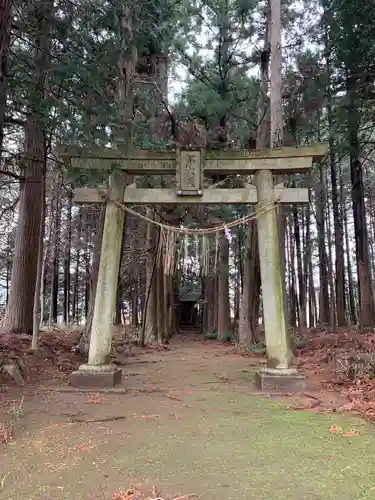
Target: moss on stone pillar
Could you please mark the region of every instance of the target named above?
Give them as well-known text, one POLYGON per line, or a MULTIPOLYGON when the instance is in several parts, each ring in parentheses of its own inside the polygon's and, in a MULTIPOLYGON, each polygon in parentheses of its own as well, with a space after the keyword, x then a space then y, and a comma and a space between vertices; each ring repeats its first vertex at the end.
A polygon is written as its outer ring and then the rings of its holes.
POLYGON ((266 344, 269 368, 288 369, 291 359, 291 351, 288 344, 288 335, 285 310, 285 299, 283 282, 284 278, 281 269, 281 262, 276 212, 275 208, 269 208, 274 199, 274 193, 272 172, 267 170, 257 171, 256 182, 258 190, 258 197, 257 212, 268 207, 266 212, 260 215, 257 219, 261 276, 266 344))

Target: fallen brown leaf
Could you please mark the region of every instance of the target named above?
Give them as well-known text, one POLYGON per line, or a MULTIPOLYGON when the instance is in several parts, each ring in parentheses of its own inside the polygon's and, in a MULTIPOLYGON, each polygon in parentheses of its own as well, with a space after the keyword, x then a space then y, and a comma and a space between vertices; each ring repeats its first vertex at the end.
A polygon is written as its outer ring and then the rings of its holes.
POLYGON ((335 425, 333 425, 329 428, 329 432, 332 433, 337 433, 341 431, 341 428, 338 426, 334 424, 335 425))
POLYGON ((100 394, 95 394, 94 396, 86 401, 87 404, 102 404, 104 401, 104 397, 100 394))
POLYGON ((346 430, 343 434, 343 437, 349 437, 358 436, 360 435, 359 432, 354 429, 351 430, 347 431, 346 430))

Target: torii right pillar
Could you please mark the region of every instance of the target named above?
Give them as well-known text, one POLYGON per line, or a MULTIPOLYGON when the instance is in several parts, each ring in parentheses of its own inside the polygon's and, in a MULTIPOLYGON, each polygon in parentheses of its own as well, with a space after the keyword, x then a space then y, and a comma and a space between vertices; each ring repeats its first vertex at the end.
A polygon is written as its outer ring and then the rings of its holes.
POLYGON ((298 374, 296 369, 291 366, 292 354, 288 339, 288 331, 286 313, 284 277, 281 261, 278 228, 276 212, 276 207, 272 207, 272 203, 275 199, 272 170, 261 170, 256 173, 256 181, 258 196, 257 211, 261 212, 257 219, 261 278, 263 302, 263 310, 267 356, 267 366, 256 372, 256 384, 263 391, 276 391, 289 392, 302 390, 305 384, 305 377, 298 374))

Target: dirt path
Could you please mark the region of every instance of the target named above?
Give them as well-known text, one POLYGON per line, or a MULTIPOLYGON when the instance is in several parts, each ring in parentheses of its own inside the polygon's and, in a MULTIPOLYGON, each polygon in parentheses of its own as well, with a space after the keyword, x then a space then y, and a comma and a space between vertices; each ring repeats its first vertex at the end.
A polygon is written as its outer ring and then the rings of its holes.
POLYGON ((26 392, 21 410, 16 410, 21 393, 10 410, 17 418, 14 439, 0 448, 0 497, 9 500, 78 500, 111 499, 114 492, 125 489, 134 482, 151 481, 174 493, 199 493, 202 500, 331 500, 351 500, 375 498, 375 462, 373 458, 375 431, 361 420, 337 415, 317 415, 309 412, 288 410, 284 404, 254 394, 252 383, 255 360, 228 354, 228 347, 213 344, 203 345, 199 342, 180 342, 166 351, 152 351, 129 362, 124 368, 124 388, 130 389, 127 393, 105 394, 57 392, 47 388, 26 392), (341 428, 337 433, 328 432, 334 424, 341 428))

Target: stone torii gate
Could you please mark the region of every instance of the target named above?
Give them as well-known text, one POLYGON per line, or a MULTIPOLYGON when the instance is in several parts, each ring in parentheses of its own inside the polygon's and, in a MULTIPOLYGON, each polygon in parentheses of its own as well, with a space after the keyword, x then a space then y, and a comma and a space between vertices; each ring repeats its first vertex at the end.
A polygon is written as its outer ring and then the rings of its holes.
MULTIPOLYGON (((287 188, 273 183, 273 174, 279 175, 309 172, 313 162, 319 162, 326 155, 327 147, 324 143, 303 147, 288 147, 260 150, 241 150, 207 151, 188 148, 162 151, 136 150, 127 157, 121 151, 114 149, 90 149, 60 148, 59 154, 67 165, 74 168, 107 171, 109 175, 108 188, 76 188, 74 202, 80 204, 107 203, 106 210, 88 362, 71 375, 71 385, 83 387, 112 387, 121 380, 121 370, 110 364, 110 356, 113 331, 113 316, 116 305, 117 286, 124 221, 124 210, 120 204, 140 204, 155 205, 178 204, 255 204, 259 212, 276 201, 283 204, 309 203, 309 190, 305 188, 287 188), (125 187, 125 174, 176 175, 176 189, 137 189, 134 184, 125 187), (240 175, 255 174, 255 185, 248 185, 244 188, 220 189, 204 189, 203 183, 204 175, 240 175)), ((270 390, 274 389, 289 390, 302 384, 304 380, 290 365, 292 357, 288 342, 284 286, 284 276, 282 275, 276 210, 273 208, 259 215, 257 219, 260 263, 264 316, 265 335, 268 361, 267 366, 256 374, 257 384, 263 389, 270 390)))

